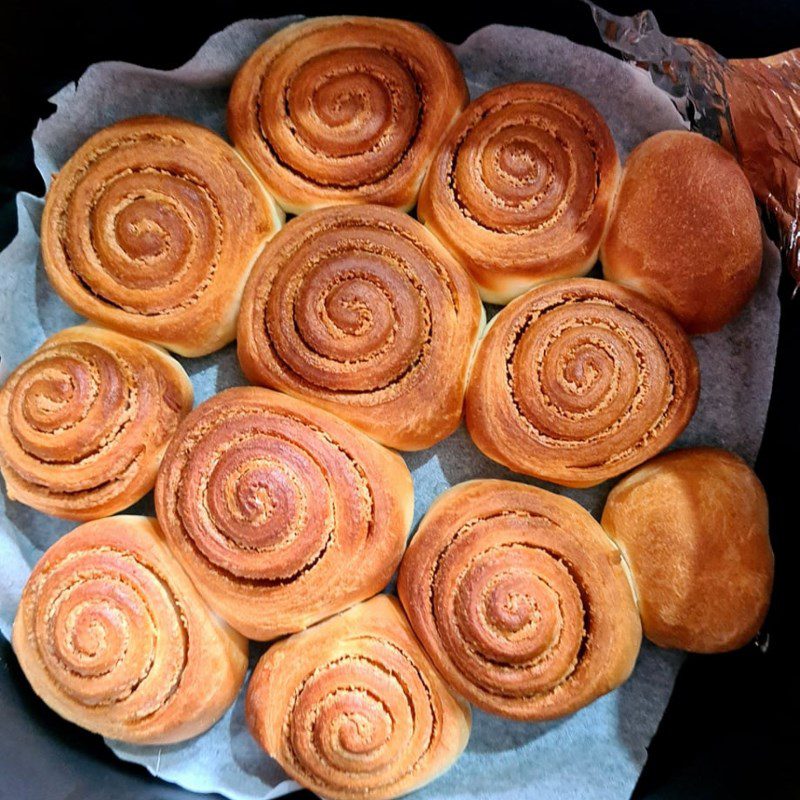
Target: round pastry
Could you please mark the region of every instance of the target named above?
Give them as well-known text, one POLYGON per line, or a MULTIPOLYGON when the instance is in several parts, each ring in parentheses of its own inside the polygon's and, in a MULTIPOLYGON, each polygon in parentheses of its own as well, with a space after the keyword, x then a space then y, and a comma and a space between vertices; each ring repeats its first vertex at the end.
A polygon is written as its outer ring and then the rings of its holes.
POLYGON ((694 412, 699 392, 699 368, 692 345, 678 324, 665 312, 631 290, 602 280, 574 279, 548 283, 513 301, 492 320, 476 356, 466 397, 466 423, 473 441, 485 455, 517 472, 567 486, 587 487, 625 472, 663 450, 682 432, 694 412))
POLYGON ((238 356, 247 380, 301 396, 333 412, 386 445, 403 450, 425 449, 450 434, 460 422, 469 366, 483 320, 483 307, 471 279, 427 230, 409 216, 381 206, 365 205, 322 209, 293 219, 265 249, 253 270, 244 295, 238 330, 238 356))
POLYGON ((447 46, 431 33, 411 23, 388 19, 338 16, 306 20, 288 26, 270 38, 249 59, 236 76, 228 103, 228 134, 284 208, 295 214, 311 209, 340 203, 371 202, 407 210, 414 206, 422 179, 439 141, 468 101, 468 92, 460 67, 447 46))
POLYGON ((239 302, 252 262, 264 243, 281 225, 283 215, 244 162, 229 145, 209 130, 180 119, 153 116, 128 119, 101 130, 84 143, 55 176, 47 194, 42 222, 42 251, 46 272, 57 294, 78 313, 118 331, 159 344, 188 357, 208 354, 234 339, 239 302))
POLYGON ((242 684, 247 667, 247 642, 210 611, 167 548, 155 520, 133 516, 119 516, 85 523, 63 537, 45 552, 25 586, 13 627, 13 648, 29 683, 44 702, 65 719, 104 736, 136 744, 168 744, 186 740, 210 728, 232 704, 242 684))
POLYGON ((331 800, 353 800, 366 797, 376 800, 395 798, 421 787, 448 770, 465 748, 472 724, 469 707, 452 695, 423 652, 396 600, 382 594, 312 628, 272 646, 260 660, 249 683, 246 704, 247 721, 254 739, 301 785, 331 800))
POLYGON ((602 117, 586 99, 562 87, 536 83, 516 83, 495 88, 472 102, 453 127, 432 162, 419 196, 418 217, 451 249, 472 274, 485 301, 503 304, 535 285, 551 279, 585 274, 594 266, 618 185, 620 168, 613 138, 602 117))
POLYGON ((641 641, 641 622, 620 553, 591 515, 573 501, 538 488, 509 481, 477 480, 457 485, 439 497, 423 519, 402 561, 397 590, 416 634, 442 676, 461 696, 488 712, 515 720, 551 720, 576 711, 624 682, 634 667, 641 641))
POLYGON ((629 566, 637 591, 645 635, 657 645, 704 653, 729 651, 741 647, 756 635, 767 613, 773 580, 773 555, 769 541, 767 497, 758 478, 743 460, 729 451, 711 448, 694 448, 670 452, 650 461, 619 482, 609 494, 601 524, 620 547, 629 566))
POLYGON ((81 325, 58 332, 10 374, 0 393, 0 465, 9 497, 53 516, 78 520, 94 519, 124 510, 145 495, 153 486, 160 461, 181 419, 192 409, 193 388, 181 365, 159 348, 96 326, 81 325))
POLYGON ((182 424, 165 456, 157 481, 155 497, 158 517, 172 549, 211 606, 236 629, 251 639, 268 640, 302 629, 380 591, 388 583, 403 554, 413 509, 412 478, 402 459, 332 415, 305 402, 263 388, 243 387, 225 390, 197 407, 182 424))
POLYGON ((762 261, 762 238, 759 217, 749 182, 734 157, 716 143, 700 135, 683 131, 666 131, 649 138, 633 150, 626 164, 613 216, 600 254, 606 278, 630 286, 669 311, 690 334, 716 331, 737 316, 756 289, 762 261))

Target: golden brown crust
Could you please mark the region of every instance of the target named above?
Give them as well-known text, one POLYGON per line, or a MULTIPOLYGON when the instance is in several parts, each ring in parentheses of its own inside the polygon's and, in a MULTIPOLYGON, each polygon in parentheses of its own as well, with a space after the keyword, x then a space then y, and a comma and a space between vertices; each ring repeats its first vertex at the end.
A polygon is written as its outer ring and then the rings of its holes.
POLYGON ((690 334, 717 330, 738 315, 756 288, 762 261, 762 239, 760 221, 750 185, 735 159, 718 144, 698 134, 666 130, 644 141, 631 154, 626 163, 613 217, 600 254, 605 275, 609 279, 630 286, 668 310, 690 334))
POLYGON ((466 423, 474 442, 486 455, 513 470, 566 486, 589 487, 634 467, 667 447, 687 425, 696 407, 700 376, 695 352, 681 328, 665 312, 635 292, 603 280, 573 279, 548 283, 516 299, 493 319, 478 349, 466 397, 466 423))
POLYGON ((251 264, 266 239, 280 227, 283 215, 244 162, 226 142, 205 128, 180 119, 153 116, 128 119, 101 130, 84 143, 57 174, 48 190, 42 224, 42 252, 47 274, 57 294, 78 313, 128 335, 158 343, 184 356, 199 356, 214 351, 233 339, 239 302, 251 264))
POLYGON ((460 117, 437 153, 420 192, 417 216, 450 248, 473 275, 486 302, 505 303, 538 283, 556 278, 583 275, 594 265, 619 182, 620 166, 612 136, 602 117, 587 100, 567 89, 547 84, 517 83, 495 88, 475 100, 460 117))
POLYGON ((482 323, 483 309, 473 283, 461 267, 427 230, 409 216, 382 206, 366 205, 323 209, 294 218, 266 248, 254 267, 244 294, 238 329, 238 356, 247 380, 291 393, 330 410, 384 444, 406 451, 428 447, 453 432, 461 420, 469 366, 482 323))
POLYGON ((633 670, 641 640, 641 626, 634 596, 617 549, 590 514, 573 501, 531 486, 501 480, 476 480, 457 485, 439 497, 423 519, 402 561, 397 590, 416 634, 443 677, 459 694, 488 712, 519 720, 551 720, 573 712, 624 682, 633 670))
POLYGON ((774 568, 768 530, 768 506, 765 492, 758 478, 741 458, 727 451, 711 448, 694 448, 670 452, 650 461, 619 482, 609 494, 601 524, 621 548, 636 584, 645 635, 658 645, 696 652, 723 652, 743 646, 758 632, 769 607, 774 568))
POLYGON ((22 594, 13 630, 13 648, 34 691, 55 711, 69 721, 110 738, 138 744, 169 744, 187 739, 209 729, 233 702, 243 682, 247 666, 247 642, 208 609, 189 579, 167 549, 155 520, 144 517, 119 516, 82 524, 47 550, 33 571, 22 594))
POLYGON ((53 516, 77 520, 88 520, 110 515, 131 506, 153 487, 160 461, 177 426, 193 405, 192 385, 180 364, 159 348, 90 324, 65 329, 50 338, 11 374, 0 392, 0 465, 9 497, 53 516))
POLYGON ((414 206, 423 175, 441 138, 468 101, 467 88, 458 63, 446 45, 434 35, 411 23, 388 19, 343 16, 319 18, 296 23, 275 34, 252 55, 236 76, 228 104, 228 129, 230 137, 286 210, 295 213, 335 204, 361 202, 377 203, 407 210, 414 206))
POLYGON ((156 483, 156 512, 172 549, 211 606, 236 629, 252 639, 268 640, 304 628, 380 591, 389 581, 402 556, 413 510, 412 479, 402 459, 325 411, 296 399, 260 387, 229 388, 197 407, 183 423, 166 454, 156 483))
POLYGON ((272 646, 261 659, 248 685, 246 709, 248 724, 255 739, 300 784, 327 798, 385 800, 406 794, 438 777, 451 766, 467 745, 471 724, 470 708, 452 695, 422 650, 396 600, 382 594, 308 630, 272 646))

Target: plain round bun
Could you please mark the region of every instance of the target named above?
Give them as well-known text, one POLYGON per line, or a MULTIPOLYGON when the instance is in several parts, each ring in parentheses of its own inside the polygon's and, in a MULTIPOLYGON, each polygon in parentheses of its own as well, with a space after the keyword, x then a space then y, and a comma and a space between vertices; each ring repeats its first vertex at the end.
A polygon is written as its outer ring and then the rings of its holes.
POLYGON ((636 587, 645 635, 657 645, 695 652, 724 652, 743 646, 760 630, 768 608, 773 578, 773 557, 768 534, 768 507, 765 492, 758 478, 742 459, 728 451, 712 448, 694 448, 672 452, 654 459, 630 474, 611 491, 603 513, 602 525, 624 553, 636 587))
POLYGON ((671 312, 690 334, 717 331, 739 314, 757 285, 762 259, 761 225, 750 185, 734 157, 716 143, 700 135, 683 131, 664 131, 644 141, 631 153, 625 168, 611 223, 600 253, 605 277, 632 287, 671 312))

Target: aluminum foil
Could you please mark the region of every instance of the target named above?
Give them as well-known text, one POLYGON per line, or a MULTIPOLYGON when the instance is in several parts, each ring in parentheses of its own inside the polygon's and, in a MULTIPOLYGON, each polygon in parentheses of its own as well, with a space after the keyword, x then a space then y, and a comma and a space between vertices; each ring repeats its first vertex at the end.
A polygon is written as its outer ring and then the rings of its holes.
POLYGON ((603 40, 626 59, 649 72, 654 83, 668 94, 694 130, 718 141, 738 159, 765 214, 765 218, 780 247, 785 265, 797 287, 800 283, 800 93, 800 48, 763 58, 728 60, 704 43, 693 39, 673 38, 662 33, 652 12, 644 11, 630 17, 613 15, 594 3, 585 0, 590 7, 603 40))

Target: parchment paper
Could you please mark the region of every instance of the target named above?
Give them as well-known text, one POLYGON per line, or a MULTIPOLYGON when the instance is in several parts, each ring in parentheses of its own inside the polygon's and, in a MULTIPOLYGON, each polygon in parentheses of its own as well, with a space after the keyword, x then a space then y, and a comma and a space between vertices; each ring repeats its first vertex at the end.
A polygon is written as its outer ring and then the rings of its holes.
MULTIPOLYGON (((473 732, 467 751, 450 772, 414 796, 428 800, 451 798, 615 799, 629 797, 645 760, 647 747, 664 711, 682 656, 645 644, 632 678, 618 690, 568 718, 548 724, 511 723, 475 711, 473 732)), ((37 127, 34 137, 36 163, 48 184, 51 175, 90 134, 118 119, 142 113, 165 113, 192 119, 224 134, 226 95, 239 64, 269 35, 294 18, 239 22, 210 38, 194 58, 178 70, 163 72, 122 63, 97 64, 53 98, 59 110, 37 127)), ((493 25, 479 31, 454 50, 465 71, 473 98, 495 85, 529 78, 568 86, 591 99, 608 121, 623 159, 635 144, 658 130, 683 126, 669 99, 642 73, 610 56, 547 33, 493 25)), ((732 449, 752 463, 759 449, 770 395, 780 310, 776 293, 779 270, 777 251, 768 243, 758 293, 739 319, 719 333, 693 339, 701 362, 703 387, 698 412, 677 445, 714 444, 732 449)), ((216 791, 236 800, 276 797, 296 788, 277 765, 260 751, 245 730, 242 698, 206 735, 172 747, 135 747, 109 742, 119 757, 145 765, 153 774, 199 792, 216 791)), ((79 319, 51 291, 40 262, 38 233, 43 201, 28 195, 18 196, 19 235, 0 257, 0 380, 49 335, 79 319)), ((21 591, 30 569, 46 547, 74 526, 8 501, 0 492, 0 629, 7 638, 21 591)), ((405 456, 416 485, 415 525, 436 495, 451 485, 473 477, 521 478, 481 456, 462 429, 433 449, 405 456)), ((193 381, 197 403, 230 385, 245 384, 231 346, 204 359, 182 360, 193 381)), ((610 485, 588 490, 549 488, 571 496, 598 516, 610 485)), ((134 513, 153 513, 149 497, 133 508, 134 513)), ((264 646, 252 645, 253 660, 264 646)))

